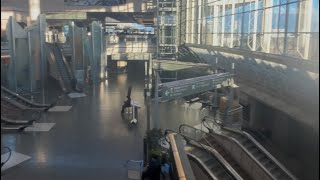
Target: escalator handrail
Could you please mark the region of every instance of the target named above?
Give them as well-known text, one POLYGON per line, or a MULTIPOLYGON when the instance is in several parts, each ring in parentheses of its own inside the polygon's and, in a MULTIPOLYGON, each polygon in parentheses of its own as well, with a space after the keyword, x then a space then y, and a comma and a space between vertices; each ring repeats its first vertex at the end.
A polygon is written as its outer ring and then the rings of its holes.
POLYGON ((1 85, 1 90, 2 90, 10 94, 11 95, 16 97, 32 105, 40 107, 50 107, 50 105, 48 104, 41 104, 30 101, 30 100, 23 97, 18 94, 13 92, 6 88, 2 86, 1 85))
POLYGON ((225 127, 222 128, 228 131, 231 131, 238 134, 246 136, 249 140, 255 144, 259 149, 260 150, 269 158, 281 169, 291 178, 291 179, 296 180, 298 179, 283 165, 273 156, 256 140, 248 133, 244 131, 241 131, 241 132, 225 127))
MULTIPOLYGON (((244 152, 265 172, 271 179, 276 180, 277 180, 270 171, 265 168, 249 151, 239 142, 235 138, 226 136, 226 135, 221 134, 217 133, 212 130, 210 135, 208 132, 207 134, 209 135, 213 137, 215 137, 211 134, 214 134, 222 138, 232 142, 234 143, 242 149, 243 151, 244 152)), ((206 121, 206 118, 205 120, 204 118, 202 123, 206 121)))
POLYGON ((22 124, 20 125, 25 124, 30 124, 34 122, 36 120, 15 120, 7 118, 3 116, 1 116, 1 122, 7 123, 10 124, 22 124))
POLYGON ((32 107, 28 107, 8 97, 1 95, 1 99, 21 109, 22 110, 27 110, 42 111, 46 109, 47 108, 41 107, 34 108, 32 107))
POLYGON ((194 155, 190 153, 187 153, 187 156, 189 156, 197 161, 202 167, 203 168, 204 168, 211 178, 215 180, 218 180, 217 176, 216 178, 214 174, 212 174, 211 170, 198 158, 194 155))
MULTIPOLYGON (((214 148, 212 147, 209 148, 211 149, 206 148, 206 146, 201 143, 197 140, 188 136, 185 135, 180 132, 180 128, 182 125, 180 125, 179 130, 179 132, 176 132, 172 130, 167 130, 165 131, 170 131, 178 134, 187 139, 189 139, 195 142, 200 145, 202 149, 208 152, 218 159, 219 161, 223 166, 235 179, 242 180, 242 178, 224 159, 218 152, 214 151, 213 152, 214 148)), ((186 124, 182 124, 184 125, 186 124)), ((187 124, 186 126, 188 126, 187 124)), ((190 127, 192 127, 191 125, 190 127)))
POLYGON ((5 130, 3 131, 7 130, 11 130, 22 131, 29 126, 25 125, 16 125, 8 126, 1 124, 1 130, 5 130))

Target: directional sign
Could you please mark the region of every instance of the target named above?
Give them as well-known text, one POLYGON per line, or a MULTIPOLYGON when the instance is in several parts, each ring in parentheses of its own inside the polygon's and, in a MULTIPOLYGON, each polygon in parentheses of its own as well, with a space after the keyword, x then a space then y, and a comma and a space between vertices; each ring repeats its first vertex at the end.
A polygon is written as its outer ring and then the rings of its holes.
POLYGON ((188 79, 164 83, 160 85, 161 89, 161 101, 171 100, 172 99, 179 98, 190 95, 204 92, 217 88, 219 88, 225 86, 230 86, 233 75, 229 73, 221 73, 217 74, 205 76, 204 76, 188 79))

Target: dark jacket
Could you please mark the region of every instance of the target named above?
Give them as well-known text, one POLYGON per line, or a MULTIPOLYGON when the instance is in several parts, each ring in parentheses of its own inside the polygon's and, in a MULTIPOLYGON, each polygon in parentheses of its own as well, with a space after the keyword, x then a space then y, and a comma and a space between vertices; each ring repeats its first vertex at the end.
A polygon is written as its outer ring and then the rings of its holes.
POLYGON ((160 180, 161 172, 161 166, 159 161, 152 159, 150 163, 148 169, 144 172, 143 177, 143 180, 144 180, 144 178, 148 178, 150 180, 160 180))

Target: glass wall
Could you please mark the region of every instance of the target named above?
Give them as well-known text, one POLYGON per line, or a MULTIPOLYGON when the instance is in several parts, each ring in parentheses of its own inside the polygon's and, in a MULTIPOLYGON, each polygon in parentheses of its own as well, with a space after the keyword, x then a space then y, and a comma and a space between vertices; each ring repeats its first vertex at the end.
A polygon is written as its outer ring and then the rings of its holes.
POLYGON ((277 54, 305 59, 313 59, 318 58, 318 51, 313 50, 310 46, 318 45, 319 25, 319 1, 315 0, 186 0, 184 3, 180 0, 180 18, 179 25, 181 29, 180 33, 186 38, 180 42, 226 47, 245 49, 246 50, 277 54), (185 17, 181 16, 184 12, 185 17))

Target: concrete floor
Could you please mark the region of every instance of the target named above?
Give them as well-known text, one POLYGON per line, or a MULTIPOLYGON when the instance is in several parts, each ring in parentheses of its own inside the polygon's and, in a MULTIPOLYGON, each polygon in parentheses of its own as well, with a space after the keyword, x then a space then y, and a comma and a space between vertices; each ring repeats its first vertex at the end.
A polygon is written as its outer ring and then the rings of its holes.
MULTIPOLYGON (((119 74, 87 91, 87 97, 69 100, 61 100, 58 105, 73 105, 72 109, 68 112, 49 112, 38 122, 53 122, 57 124, 48 132, 25 132, 13 134, 2 134, 1 139, 2 146, 8 146, 15 151, 32 157, 31 159, 21 164, 6 171, 2 175, 3 179, 13 180, 18 179, 46 180, 57 179, 61 180, 66 179, 89 179, 93 180, 106 179, 126 179, 127 175, 127 170, 125 164, 127 160, 143 160, 143 138, 146 127, 146 111, 143 94, 144 86, 144 77, 124 74, 119 74), (123 120, 120 114, 121 106, 127 93, 127 89, 129 85, 133 85, 132 95, 132 99, 139 102, 142 106, 139 112, 139 120, 137 125, 131 125, 128 120, 123 120)), ((192 125, 199 124, 199 122, 195 121, 197 114, 195 110, 185 111, 181 105, 177 105, 180 101, 172 101, 160 105, 161 129, 172 129, 177 130, 180 124, 185 123, 192 125)), ((55 92, 56 95, 60 94, 55 92)))

